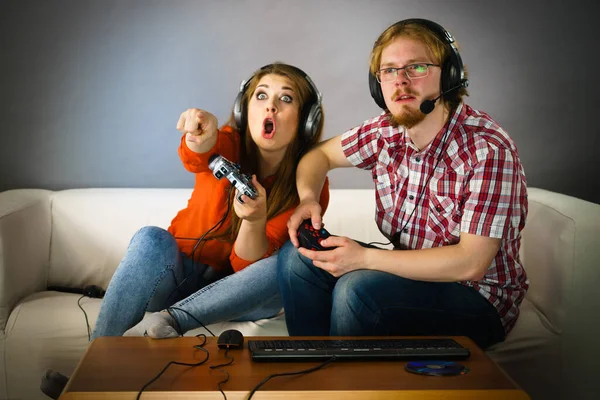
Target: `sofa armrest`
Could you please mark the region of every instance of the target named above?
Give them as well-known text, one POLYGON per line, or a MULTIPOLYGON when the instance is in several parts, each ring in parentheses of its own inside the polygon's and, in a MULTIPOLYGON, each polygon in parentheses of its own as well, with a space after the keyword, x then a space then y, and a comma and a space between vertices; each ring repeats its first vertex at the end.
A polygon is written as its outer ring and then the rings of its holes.
POLYGON ((0 192, 0 332, 4 332, 9 315, 19 300, 32 293, 45 290, 46 284, 51 232, 50 191, 35 189, 23 189, 0 192))
MULTIPOLYGON (((529 188, 530 213, 525 231, 525 247, 530 246, 541 247, 535 251, 524 250, 526 254, 536 256, 523 259, 527 272, 529 264, 535 269, 530 276, 532 300, 538 303, 543 300, 548 305, 554 305, 562 310, 554 319, 561 321, 557 334, 561 334, 562 354, 563 386, 569 387, 569 397, 582 398, 597 389, 597 378, 591 375, 597 365, 599 353, 591 349, 597 348, 597 339, 600 334, 599 324, 596 319, 600 312, 600 209, 600 204, 593 203, 573 197, 536 188, 529 188), (553 280, 557 282, 550 287, 545 284, 553 280), (542 286, 543 290, 538 290, 534 285, 542 286)), ((555 310, 549 309, 547 314, 552 315, 555 310)))

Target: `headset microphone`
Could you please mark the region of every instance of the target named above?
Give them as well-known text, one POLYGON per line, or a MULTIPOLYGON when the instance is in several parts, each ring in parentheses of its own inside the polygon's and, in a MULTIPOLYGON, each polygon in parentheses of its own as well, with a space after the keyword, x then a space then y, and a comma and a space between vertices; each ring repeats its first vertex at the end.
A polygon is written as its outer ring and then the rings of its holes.
POLYGON ((420 107, 420 111, 424 114, 428 114, 432 112, 435 106, 435 102, 444 94, 440 94, 439 96, 432 100, 426 100, 421 103, 420 107))
POLYGON ((420 111, 424 114, 428 114, 432 112, 435 106, 435 102, 441 98, 441 97, 450 92, 459 88, 468 86, 468 80, 464 80, 460 82, 460 84, 447 90, 443 92, 438 96, 432 100, 425 100, 421 103, 420 107, 420 111))
POLYGON ((435 102, 439 100, 443 95, 459 88, 469 86, 469 81, 465 79, 454 87, 442 92, 439 96, 432 100, 424 100, 419 107, 419 108, 423 114, 428 114, 434 110, 435 106, 435 102))

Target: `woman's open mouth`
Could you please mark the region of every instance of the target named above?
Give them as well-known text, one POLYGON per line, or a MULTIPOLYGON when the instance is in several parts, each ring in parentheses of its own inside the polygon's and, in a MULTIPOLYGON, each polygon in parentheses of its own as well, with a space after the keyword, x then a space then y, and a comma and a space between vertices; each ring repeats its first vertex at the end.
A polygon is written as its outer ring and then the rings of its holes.
POLYGON ((276 127, 274 119, 267 117, 263 122, 263 129, 262 136, 267 139, 271 139, 274 135, 276 130, 276 127))

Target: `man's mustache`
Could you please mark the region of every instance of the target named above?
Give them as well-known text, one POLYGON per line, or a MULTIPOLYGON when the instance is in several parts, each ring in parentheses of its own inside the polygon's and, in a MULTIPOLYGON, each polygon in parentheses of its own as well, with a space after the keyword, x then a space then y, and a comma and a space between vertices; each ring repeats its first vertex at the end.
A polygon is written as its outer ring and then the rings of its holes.
POLYGON ((418 93, 412 90, 408 89, 409 90, 396 90, 392 96, 392 101, 396 101, 395 100, 402 95, 408 95, 416 97, 418 94, 418 93))

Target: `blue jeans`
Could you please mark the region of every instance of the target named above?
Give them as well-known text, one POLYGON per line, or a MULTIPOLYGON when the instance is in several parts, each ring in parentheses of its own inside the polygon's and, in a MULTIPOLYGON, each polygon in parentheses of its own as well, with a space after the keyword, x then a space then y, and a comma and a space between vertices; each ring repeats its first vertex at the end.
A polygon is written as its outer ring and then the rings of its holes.
POLYGON ((289 333, 294 336, 310 335, 325 336, 376 336, 393 335, 406 336, 415 335, 468 336, 483 349, 504 339, 505 333, 499 316, 493 305, 474 289, 458 283, 447 283, 416 281, 385 272, 368 270, 356 270, 336 278, 327 272, 314 266, 311 260, 301 255, 289 240, 280 251, 278 259, 278 278, 284 306, 286 322, 289 333))
MULTIPOLYGON (((153 312, 160 311, 172 306, 187 311, 205 325, 232 320, 253 320, 275 316, 282 307, 276 275, 276 255, 260 260, 237 273, 223 277, 208 265, 193 262, 190 258, 180 252, 175 239, 168 231, 157 227, 143 227, 133 236, 125 255, 113 276, 106 292, 92 338, 103 336, 119 336, 139 322, 147 311, 153 312)), ((202 326, 184 312, 173 310, 172 314, 183 332, 202 326)))

